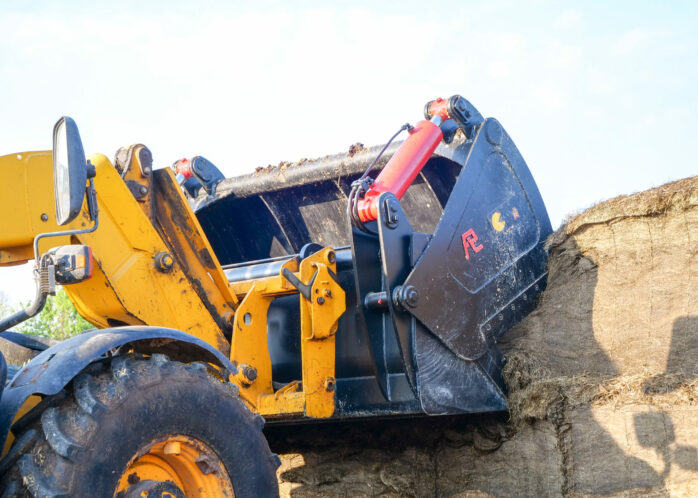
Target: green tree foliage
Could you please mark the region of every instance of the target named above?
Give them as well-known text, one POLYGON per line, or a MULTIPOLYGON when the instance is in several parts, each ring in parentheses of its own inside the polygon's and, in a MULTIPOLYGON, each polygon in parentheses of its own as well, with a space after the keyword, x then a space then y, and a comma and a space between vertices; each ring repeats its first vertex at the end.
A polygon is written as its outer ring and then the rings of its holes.
MULTIPOLYGON (((62 288, 53 296, 49 296, 42 312, 37 316, 12 328, 13 331, 33 335, 42 336, 57 340, 64 340, 83 331, 95 327, 80 316, 65 292, 62 288)), ((22 307, 26 307, 30 303, 24 303, 20 306, 12 306, 5 302, 0 302, 0 316, 4 317, 16 311, 22 307)))

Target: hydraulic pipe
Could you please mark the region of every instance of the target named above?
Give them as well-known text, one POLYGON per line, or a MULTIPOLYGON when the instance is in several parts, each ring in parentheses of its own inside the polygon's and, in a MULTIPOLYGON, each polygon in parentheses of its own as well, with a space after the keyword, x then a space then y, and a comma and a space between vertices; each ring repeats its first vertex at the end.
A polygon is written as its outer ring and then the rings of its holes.
POLYGON ((43 290, 39 284, 37 284, 36 296, 31 305, 24 309, 20 310, 13 314, 1 320, 0 321, 0 333, 31 318, 41 312, 46 302, 48 293, 43 290))
MULTIPOLYGON (((278 275, 282 268, 283 264, 294 258, 299 258, 299 254, 286 256, 225 266, 223 269, 229 282, 236 282, 263 278, 278 275)), ((337 271, 350 270, 353 266, 352 253, 350 247, 340 247, 335 249, 337 267, 337 271)))
POLYGON ((392 192, 399 200, 418 175, 443 138, 443 134, 440 128, 443 118, 439 115, 435 115, 431 119, 418 122, 409 132, 409 136, 400 146, 373 183, 362 199, 358 200, 357 207, 358 214, 362 223, 377 220, 378 199, 379 195, 386 192, 392 192))

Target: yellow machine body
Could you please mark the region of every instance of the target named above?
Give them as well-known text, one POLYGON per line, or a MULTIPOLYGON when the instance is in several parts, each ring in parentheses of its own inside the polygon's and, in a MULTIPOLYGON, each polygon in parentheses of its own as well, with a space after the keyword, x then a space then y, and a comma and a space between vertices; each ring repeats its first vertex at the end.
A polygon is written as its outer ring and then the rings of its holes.
MULTIPOLYGON (((64 288, 80 314, 99 328, 127 325, 148 325, 177 329, 203 340, 229 357, 240 371, 229 379, 240 387, 240 395, 252 409, 266 416, 305 416, 317 418, 331 417, 334 412, 334 364, 336 323, 345 310, 345 292, 331 276, 336 270, 333 251, 329 247, 297 263, 289 262, 289 269, 303 282, 313 281, 313 296, 322 296, 322 305, 315 299, 300 298, 302 360, 303 364, 302 379, 275 391, 271 379, 271 362, 267 345, 266 311, 273 299, 299 292, 283 275, 246 282, 229 283, 198 221, 170 170, 152 170, 149 151, 141 144, 123 150, 116 166, 100 153, 88 158, 96 169, 95 185, 99 215, 99 228, 91 233, 40 239, 39 253, 59 245, 80 244, 91 246, 95 264, 91 278, 64 288)), ((0 157, 0 182, 6 189, 0 199, 1 212, 13 214, 4 218, 0 235, 0 266, 21 264, 34 259, 32 244, 35 236, 47 232, 85 228, 91 224, 86 203, 81 214, 67 226, 58 227, 55 216, 51 151, 7 155, 0 157)))

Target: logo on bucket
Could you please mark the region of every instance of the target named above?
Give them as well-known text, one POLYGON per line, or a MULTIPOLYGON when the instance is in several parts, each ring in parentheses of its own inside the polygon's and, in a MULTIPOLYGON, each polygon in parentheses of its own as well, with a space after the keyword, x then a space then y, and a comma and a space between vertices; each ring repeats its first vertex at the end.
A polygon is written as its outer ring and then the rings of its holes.
POLYGON ((498 232, 500 232, 505 229, 506 223, 502 218, 502 214, 498 211, 491 216, 491 221, 493 228, 498 232))
POLYGON ((466 260, 470 260, 470 255, 469 251, 471 248, 475 254, 479 252, 485 247, 480 243, 478 243, 478 237, 472 228, 468 230, 462 234, 462 239, 466 260))

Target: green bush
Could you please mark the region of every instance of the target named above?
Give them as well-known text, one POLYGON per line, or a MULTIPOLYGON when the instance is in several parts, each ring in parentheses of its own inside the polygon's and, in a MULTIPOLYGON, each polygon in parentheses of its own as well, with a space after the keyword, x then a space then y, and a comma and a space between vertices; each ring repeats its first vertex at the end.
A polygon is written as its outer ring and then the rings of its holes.
MULTIPOLYGON (((80 316, 65 292, 62 288, 53 296, 49 296, 45 306, 40 314, 29 320, 12 328, 15 332, 46 337, 57 340, 64 340, 94 326, 80 316)), ((0 301, 0 316, 4 317, 30 304, 29 302, 13 306, 0 301)))

